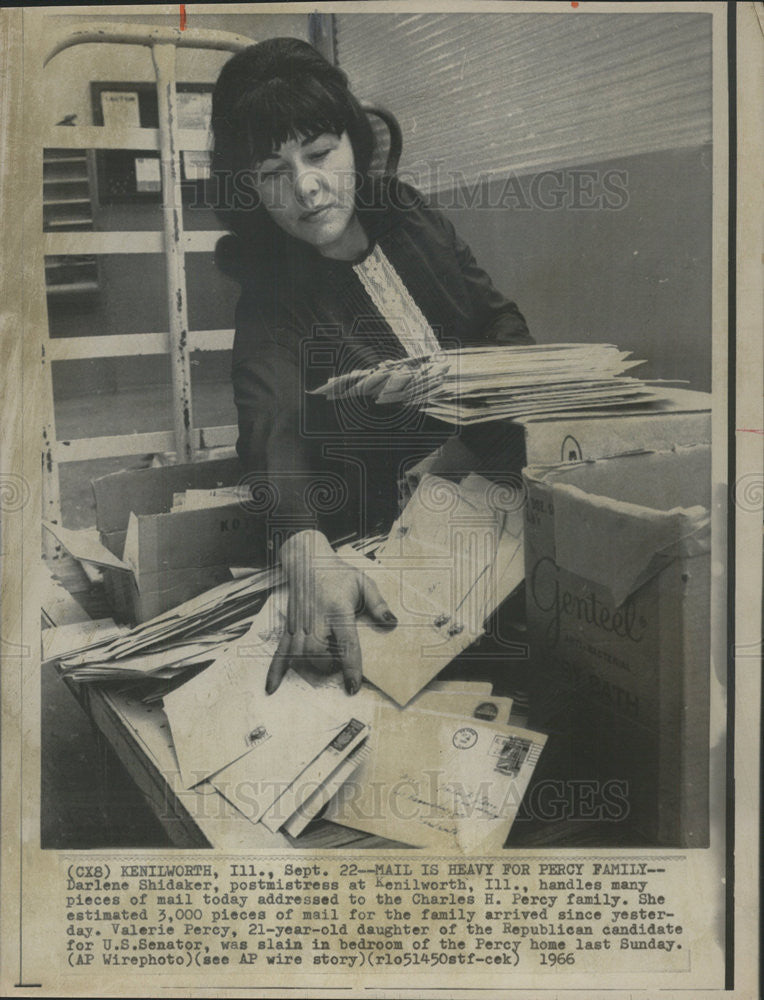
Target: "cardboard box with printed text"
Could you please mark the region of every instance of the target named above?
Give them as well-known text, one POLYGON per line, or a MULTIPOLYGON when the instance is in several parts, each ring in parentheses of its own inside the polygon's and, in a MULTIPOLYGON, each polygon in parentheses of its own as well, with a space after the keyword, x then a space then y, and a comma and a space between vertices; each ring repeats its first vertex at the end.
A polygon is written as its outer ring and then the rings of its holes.
POLYGON ((352 517, 353 492, 336 488, 337 473, 327 472, 323 476, 297 471, 288 480, 289 489, 304 497, 305 511, 299 522, 282 506, 280 494, 266 474, 243 475, 242 466, 235 457, 189 464, 120 471, 92 481, 96 504, 96 524, 103 546, 124 565, 102 567, 106 593, 118 619, 141 623, 230 578, 230 566, 265 567, 287 529, 321 527, 333 541, 341 540, 352 517), (172 509, 174 496, 189 490, 205 491, 245 483, 252 489, 251 500, 202 509, 172 509))
POLYGON ((538 465, 612 457, 637 450, 661 451, 680 445, 711 443, 711 394, 685 389, 651 387, 658 398, 648 407, 638 408, 626 406, 611 409, 531 416, 515 420, 523 429, 525 465, 538 465))
POLYGON ((228 567, 235 564, 251 565, 264 558, 262 525, 239 504, 212 509, 170 512, 174 494, 190 489, 212 489, 218 486, 235 484, 242 476, 237 459, 223 459, 193 464, 121 471, 94 480, 92 484, 96 502, 96 524, 102 542, 111 553, 124 561, 125 571, 106 567, 103 572, 107 596, 118 618, 129 621, 144 621, 230 578, 228 567))
POLYGON ((695 446, 523 470, 527 490, 525 545, 527 619, 533 681, 530 724, 549 734, 547 761, 550 777, 574 781, 619 782, 626 807, 619 820, 637 842, 698 847, 708 843, 710 535, 710 447, 695 446))

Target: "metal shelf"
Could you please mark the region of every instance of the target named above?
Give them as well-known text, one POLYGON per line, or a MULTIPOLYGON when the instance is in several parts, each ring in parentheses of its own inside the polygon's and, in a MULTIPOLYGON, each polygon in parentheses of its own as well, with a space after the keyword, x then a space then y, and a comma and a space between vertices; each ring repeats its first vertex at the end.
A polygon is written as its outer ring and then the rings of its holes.
MULTIPOLYGON (((43 233, 60 232, 88 233, 93 229, 92 180, 92 156, 86 149, 79 153, 68 148, 60 155, 49 149, 43 149, 43 233)), ((54 258, 45 261, 46 293, 51 296, 91 296, 99 291, 99 264, 95 257, 74 256, 69 259, 54 258)))
MULTIPOLYGON (((67 198, 44 199, 44 207, 54 206, 84 204, 90 207, 91 205, 91 200, 89 196, 82 197, 78 196, 67 198)), ((88 221, 92 222, 92 218, 88 221)))
POLYGON ((51 219, 46 220, 44 224, 44 230, 58 229, 66 227, 88 227, 92 226, 93 221, 92 217, 83 218, 83 217, 70 216, 65 218, 51 219))
POLYGON ((59 284, 46 284, 46 293, 49 295, 74 295, 93 294, 99 292, 99 284, 97 280, 59 284))

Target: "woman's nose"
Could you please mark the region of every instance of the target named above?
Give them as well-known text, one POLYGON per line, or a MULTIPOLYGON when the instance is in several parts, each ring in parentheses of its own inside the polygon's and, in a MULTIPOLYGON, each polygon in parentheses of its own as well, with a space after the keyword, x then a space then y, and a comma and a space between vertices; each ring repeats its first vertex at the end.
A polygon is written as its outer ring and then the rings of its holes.
POLYGON ((321 180, 314 166, 309 165, 296 168, 294 174, 294 188, 296 198, 302 203, 307 205, 312 204, 321 191, 321 180))

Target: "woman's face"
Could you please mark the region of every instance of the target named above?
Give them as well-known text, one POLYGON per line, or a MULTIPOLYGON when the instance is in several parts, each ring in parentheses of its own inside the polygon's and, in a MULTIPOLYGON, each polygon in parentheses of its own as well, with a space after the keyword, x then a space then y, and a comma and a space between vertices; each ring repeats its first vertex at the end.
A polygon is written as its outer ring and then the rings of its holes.
POLYGON ((255 167, 255 183, 264 207, 277 225, 290 235, 314 246, 324 255, 333 257, 354 256, 364 247, 357 247, 359 225, 355 215, 355 166, 352 146, 346 132, 339 137, 331 133, 323 133, 313 137, 289 139, 255 167))

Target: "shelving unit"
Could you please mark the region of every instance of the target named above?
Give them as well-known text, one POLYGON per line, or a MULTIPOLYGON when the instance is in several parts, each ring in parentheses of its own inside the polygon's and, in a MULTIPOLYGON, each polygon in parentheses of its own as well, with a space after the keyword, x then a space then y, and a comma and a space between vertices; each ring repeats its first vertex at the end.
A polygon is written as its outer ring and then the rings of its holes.
MULTIPOLYGON (((46 296, 42 298, 40 321, 49 328, 48 301, 54 296, 91 295, 99 290, 99 262, 103 254, 164 254, 169 329, 150 332, 133 332, 128 336, 87 336, 47 337, 42 348, 45 409, 43 471, 43 506, 45 518, 61 524, 59 465, 66 463, 173 450, 179 462, 190 462, 207 449, 234 444, 237 425, 201 427, 194 424, 191 391, 190 352, 230 350, 233 340, 233 330, 189 330, 185 264, 187 253, 211 253, 222 232, 210 230, 185 232, 182 222, 182 172, 180 151, 206 149, 208 137, 203 131, 179 129, 175 56, 177 48, 217 50, 234 53, 254 44, 251 39, 228 32, 108 23, 63 31, 48 52, 44 65, 65 49, 83 44, 104 43, 147 47, 150 51, 156 79, 157 127, 119 127, 59 124, 46 129, 40 137, 44 161, 42 220, 46 296), (51 366, 60 361, 145 355, 170 356, 173 429, 59 440, 56 428, 51 366), (96 193, 96 153, 105 150, 145 151, 160 158, 163 230, 94 230, 91 201, 96 193)), ((54 545, 45 550, 54 559, 54 545)))
MULTIPOLYGON (((93 230, 93 158, 90 150, 61 148, 43 150, 43 232, 80 232, 93 230)), ((92 255, 55 255, 45 258, 45 277, 46 293, 50 296, 77 296, 94 295, 100 290, 98 258, 92 255)))

